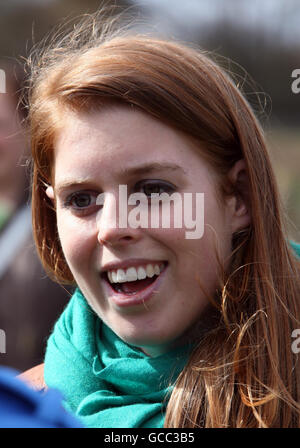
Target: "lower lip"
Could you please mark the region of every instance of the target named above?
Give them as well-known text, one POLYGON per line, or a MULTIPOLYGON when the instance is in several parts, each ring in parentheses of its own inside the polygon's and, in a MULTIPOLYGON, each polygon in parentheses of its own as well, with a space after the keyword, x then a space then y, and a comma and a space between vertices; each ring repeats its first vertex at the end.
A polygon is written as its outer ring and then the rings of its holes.
POLYGON ((168 266, 166 266, 154 282, 142 290, 137 292, 133 294, 116 293, 109 283, 105 280, 103 280, 105 287, 107 298, 112 302, 119 307, 129 307, 134 306, 141 305, 150 300, 155 294, 158 290, 163 280, 168 266))

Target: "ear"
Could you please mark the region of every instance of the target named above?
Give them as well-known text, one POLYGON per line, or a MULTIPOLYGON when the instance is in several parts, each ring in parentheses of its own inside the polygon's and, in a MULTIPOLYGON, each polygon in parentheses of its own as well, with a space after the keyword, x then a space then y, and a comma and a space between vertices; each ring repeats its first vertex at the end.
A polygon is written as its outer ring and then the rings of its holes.
POLYGON ((228 174, 229 179, 234 186, 234 192, 228 200, 227 204, 229 209, 232 233, 242 230, 249 226, 251 222, 251 217, 249 195, 249 185, 245 162, 242 158, 241 160, 237 161, 231 169, 228 174))
POLYGON ((45 191, 47 196, 51 199, 52 202, 54 202, 55 195, 54 194, 54 190, 52 186, 48 186, 46 189, 46 191, 45 191))

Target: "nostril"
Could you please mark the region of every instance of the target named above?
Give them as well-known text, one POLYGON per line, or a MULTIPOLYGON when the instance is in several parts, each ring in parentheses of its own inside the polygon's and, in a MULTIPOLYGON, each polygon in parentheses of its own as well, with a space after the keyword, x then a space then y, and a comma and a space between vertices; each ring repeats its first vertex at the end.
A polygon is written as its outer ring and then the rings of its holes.
POLYGON ((114 245, 110 242, 104 239, 99 237, 98 239, 99 243, 103 245, 107 245, 111 246, 114 245))

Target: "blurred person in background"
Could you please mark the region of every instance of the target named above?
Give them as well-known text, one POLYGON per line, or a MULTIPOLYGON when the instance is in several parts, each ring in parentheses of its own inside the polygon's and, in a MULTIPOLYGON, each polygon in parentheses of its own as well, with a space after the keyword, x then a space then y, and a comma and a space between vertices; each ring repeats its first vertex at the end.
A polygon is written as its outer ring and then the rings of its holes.
POLYGON ((23 122, 25 111, 19 103, 19 95, 24 74, 19 66, 7 60, 0 60, 0 68, 5 71, 6 84, 5 93, 0 93, 0 328, 5 336, 0 352, 0 364, 23 370, 42 359, 44 350, 44 344, 53 324, 67 302, 68 296, 67 291, 47 278, 36 255, 32 234, 31 221, 31 208, 29 202, 29 176, 26 172, 26 160, 29 153, 29 146, 23 122))
POLYGON ((15 370, 5 367, 0 367, 0 428, 82 428, 82 424, 62 407, 62 395, 56 390, 50 390, 39 392, 34 390, 15 376, 17 372, 15 370))

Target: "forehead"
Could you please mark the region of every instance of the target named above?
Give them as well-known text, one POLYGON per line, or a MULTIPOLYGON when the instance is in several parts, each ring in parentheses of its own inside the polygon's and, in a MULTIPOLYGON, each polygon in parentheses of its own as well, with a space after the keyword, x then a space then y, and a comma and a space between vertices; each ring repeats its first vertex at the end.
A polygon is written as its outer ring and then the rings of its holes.
POLYGON ((182 133, 145 113, 137 109, 133 109, 128 106, 107 106, 100 110, 80 114, 70 113, 62 116, 61 128, 58 134, 54 145, 55 153, 55 181, 62 176, 66 177, 67 173, 80 177, 97 175, 100 168, 102 175, 112 175, 125 171, 134 166, 157 163, 180 165, 186 173, 196 164, 200 162, 199 154, 195 148, 195 144, 182 133))

